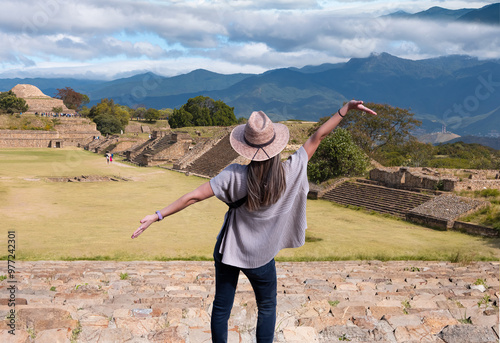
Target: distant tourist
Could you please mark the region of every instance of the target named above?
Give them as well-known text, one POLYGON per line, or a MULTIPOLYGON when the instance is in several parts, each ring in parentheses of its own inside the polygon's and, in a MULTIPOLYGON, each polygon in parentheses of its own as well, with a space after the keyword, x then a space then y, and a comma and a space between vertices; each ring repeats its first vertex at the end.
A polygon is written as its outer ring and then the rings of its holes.
POLYGON ((320 143, 340 122, 350 109, 356 109, 375 115, 374 111, 364 106, 362 102, 352 100, 346 104, 311 136, 304 145, 285 161, 281 161, 280 153, 287 145, 289 138, 288 128, 282 124, 272 123, 265 113, 261 111, 252 113, 247 123, 236 127, 231 133, 230 142, 235 151, 252 162, 248 165, 231 164, 215 177, 154 214, 145 216, 140 222, 139 228, 133 233, 132 238, 136 238, 153 223, 180 211, 193 204, 215 196, 229 206, 222 228, 219 233, 213 254, 215 262, 215 295, 211 319, 212 342, 227 342, 228 324, 240 271, 247 276, 253 288, 258 308, 256 335, 259 343, 273 341, 276 319, 277 289, 277 278, 274 258, 281 249, 300 247, 305 243, 306 215, 306 201, 308 192, 307 165, 320 143))
POLYGON ((110 162, 110 155, 111 154, 107 153, 105 155, 107 163, 108 165, 110 162))

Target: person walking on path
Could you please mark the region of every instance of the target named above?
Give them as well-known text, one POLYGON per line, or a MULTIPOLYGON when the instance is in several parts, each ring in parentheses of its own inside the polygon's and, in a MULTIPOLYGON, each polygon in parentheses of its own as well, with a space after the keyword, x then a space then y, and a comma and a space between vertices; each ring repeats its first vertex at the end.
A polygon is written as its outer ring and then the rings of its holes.
POLYGON ((306 215, 306 203, 308 190, 307 165, 320 143, 339 123, 350 110, 355 109, 376 115, 374 111, 364 106, 362 101, 353 100, 348 102, 310 136, 303 146, 285 161, 281 161, 280 153, 287 145, 289 138, 289 131, 285 125, 272 122, 263 111, 252 113, 247 123, 234 128, 230 136, 230 143, 234 150, 251 161, 249 165, 231 164, 213 178, 154 214, 145 216, 140 222, 139 228, 132 234, 132 238, 136 238, 152 224, 180 211, 193 204, 214 196, 228 205, 229 209, 225 216, 223 225, 218 235, 213 254, 215 266, 215 294, 211 320, 212 342, 227 342, 228 332, 228 322, 233 304, 240 270, 248 277, 255 294, 258 310, 256 333, 258 343, 273 342, 276 319, 277 289, 277 278, 274 258, 281 249, 300 247, 305 243, 306 215))

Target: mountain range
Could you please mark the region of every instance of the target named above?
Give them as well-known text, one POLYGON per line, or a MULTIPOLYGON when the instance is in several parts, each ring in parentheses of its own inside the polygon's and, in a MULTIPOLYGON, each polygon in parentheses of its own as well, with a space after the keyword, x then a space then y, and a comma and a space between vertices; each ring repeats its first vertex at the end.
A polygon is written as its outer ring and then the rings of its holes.
POLYGON ((237 74, 225 75, 199 69, 176 77, 165 77, 150 73, 109 81, 69 79, 0 79, 0 91, 6 91, 20 83, 31 84, 41 89, 45 94, 53 96, 58 88, 70 87, 89 96, 93 106, 103 98, 113 99, 118 103, 132 107, 139 106, 158 108, 178 108, 190 98, 200 95, 222 100, 235 109, 236 117, 248 117, 253 110, 263 110, 274 120, 297 119, 314 121, 333 112, 346 101, 353 98, 362 99, 366 102, 385 103, 410 110, 423 123, 421 129, 426 132, 440 131, 443 125, 451 132, 461 135, 487 136, 500 133, 500 60, 481 60, 467 56, 455 55, 415 61, 383 53, 373 54, 366 58, 354 58, 344 63, 271 70, 261 74, 237 74))
POLYGON ((494 25, 500 25, 500 3, 493 4, 490 4, 478 9, 467 8, 455 10, 452 10, 436 6, 414 14, 403 11, 399 11, 383 16, 384 17, 412 19, 437 20, 480 23, 494 25))

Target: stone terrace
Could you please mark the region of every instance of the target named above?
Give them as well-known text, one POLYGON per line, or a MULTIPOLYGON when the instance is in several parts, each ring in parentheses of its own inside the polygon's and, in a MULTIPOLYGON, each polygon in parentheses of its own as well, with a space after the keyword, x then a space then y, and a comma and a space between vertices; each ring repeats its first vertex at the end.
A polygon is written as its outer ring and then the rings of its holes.
MULTIPOLYGON (((339 341, 364 342, 498 342, 498 327, 499 263, 482 262, 465 265, 441 262, 403 261, 397 262, 349 261, 340 262, 277 263, 278 277, 278 311, 275 342, 315 342, 322 343, 339 341)), ((210 316, 214 290, 214 271, 212 262, 94 262, 90 261, 62 262, 44 261, 18 262, 16 264, 16 336, 9 335, 6 319, 0 323, 0 342, 184 342, 197 343, 210 341, 210 316)), ((250 284, 245 277, 241 275, 233 310, 229 323, 229 342, 254 343, 256 315, 256 306, 250 284)), ((0 284, 0 314, 4 320, 8 314, 9 282, 4 279, 0 284)))
POLYGON ((396 216, 404 218, 408 211, 427 202, 434 197, 419 193, 402 190, 393 189, 380 186, 354 182, 345 182, 326 192, 321 198, 332 201, 340 204, 356 206, 382 213, 390 214, 396 216))
POLYGON ((191 164, 184 169, 185 171, 209 177, 213 177, 234 161, 239 158, 239 154, 233 150, 230 144, 229 134, 227 134, 212 148, 202 155, 191 164))

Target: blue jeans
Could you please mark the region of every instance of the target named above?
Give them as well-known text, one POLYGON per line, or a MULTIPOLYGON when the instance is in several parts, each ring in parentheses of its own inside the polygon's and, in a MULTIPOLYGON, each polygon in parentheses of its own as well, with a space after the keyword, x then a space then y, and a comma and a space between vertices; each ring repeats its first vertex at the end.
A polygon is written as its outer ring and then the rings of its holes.
POLYGON ((215 261, 216 283, 216 288, 211 320, 212 342, 217 343, 223 343, 227 342, 228 332, 228 322, 233 304, 240 270, 247 276, 253 288, 255 295, 258 308, 258 315, 256 337, 258 343, 269 343, 273 342, 276 319, 277 289, 277 279, 275 263, 274 259, 265 265, 254 269, 243 269, 227 265, 220 262, 220 256, 216 256, 215 261))

